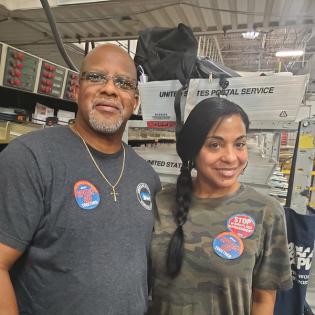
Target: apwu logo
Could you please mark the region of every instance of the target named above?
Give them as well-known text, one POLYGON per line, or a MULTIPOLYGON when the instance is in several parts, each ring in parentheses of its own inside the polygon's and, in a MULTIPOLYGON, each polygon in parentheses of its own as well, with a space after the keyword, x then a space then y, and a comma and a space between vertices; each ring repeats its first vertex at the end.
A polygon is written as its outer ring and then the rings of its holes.
POLYGON ((292 241, 288 246, 289 252, 290 264, 296 266, 297 270, 299 270, 303 268, 304 270, 308 270, 310 269, 313 255, 313 249, 312 251, 310 247, 297 246, 292 241))
POLYGON ((148 210, 152 210, 152 204, 151 195, 149 187, 146 183, 139 183, 136 190, 136 193, 138 200, 143 207, 148 210))

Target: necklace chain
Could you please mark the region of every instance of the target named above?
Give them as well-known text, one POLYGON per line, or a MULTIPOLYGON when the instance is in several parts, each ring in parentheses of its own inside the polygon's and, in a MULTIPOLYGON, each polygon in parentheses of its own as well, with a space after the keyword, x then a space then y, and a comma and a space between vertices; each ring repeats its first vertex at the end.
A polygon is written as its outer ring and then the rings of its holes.
POLYGON ((79 136, 83 143, 93 163, 100 174, 107 183, 111 188, 111 190, 112 190, 110 194, 112 195, 115 202, 117 202, 117 195, 119 195, 119 194, 116 190, 116 188, 120 181, 122 177, 124 171, 125 165, 125 158, 126 154, 125 151, 125 147, 122 143, 123 153, 123 159, 121 171, 119 176, 115 184, 114 185, 109 181, 101 170, 91 152, 86 142, 80 134, 75 128, 74 125, 71 129, 79 136))

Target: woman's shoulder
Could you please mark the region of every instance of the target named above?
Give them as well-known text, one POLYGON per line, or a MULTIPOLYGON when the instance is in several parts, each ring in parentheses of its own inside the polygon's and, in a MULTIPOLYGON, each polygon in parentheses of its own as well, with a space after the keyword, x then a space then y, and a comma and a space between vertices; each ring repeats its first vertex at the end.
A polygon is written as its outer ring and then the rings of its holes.
POLYGON ((158 211, 160 218, 165 217, 170 217, 174 216, 172 214, 174 210, 175 204, 176 189, 176 185, 174 184, 166 184, 168 185, 163 185, 162 189, 156 196, 156 203, 158 211))
POLYGON ((279 201, 273 197, 268 195, 266 192, 266 194, 258 191, 254 188, 246 185, 244 187, 244 191, 243 191, 245 198, 249 199, 251 202, 262 207, 267 211, 271 211, 273 213, 277 213, 282 215, 284 212, 284 210, 279 201))
POLYGON ((174 184, 164 184, 163 183, 162 188, 156 197, 158 202, 170 202, 175 201, 176 189, 176 185, 174 184))

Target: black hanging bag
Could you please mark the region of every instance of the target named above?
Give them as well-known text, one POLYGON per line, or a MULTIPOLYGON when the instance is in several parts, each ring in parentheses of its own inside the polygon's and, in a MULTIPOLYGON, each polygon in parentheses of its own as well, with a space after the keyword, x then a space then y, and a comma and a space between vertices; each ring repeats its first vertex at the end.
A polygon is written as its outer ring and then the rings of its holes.
POLYGON ((136 54, 134 60, 137 66, 141 66, 150 81, 174 80, 176 79, 180 81, 182 85, 186 86, 196 62, 198 44, 191 29, 182 23, 176 28, 162 28, 158 27, 145 29, 144 31, 140 32, 137 45, 136 54))
POLYGON ((164 28, 156 27, 146 29, 140 33, 137 45, 136 54, 134 60, 137 66, 139 77, 141 74, 139 69, 143 69, 144 73, 148 76, 148 81, 179 80, 182 86, 177 92, 175 97, 174 108, 176 116, 176 136, 182 127, 180 104, 180 99, 183 91, 188 87, 188 83, 196 63, 198 43, 191 29, 184 24, 180 23, 177 28, 164 28))
POLYGON ((177 28, 164 28, 156 27, 146 29, 140 33, 137 45, 136 54, 134 60, 137 66, 139 79, 144 72, 148 76, 148 81, 179 80, 182 86, 177 92, 174 103, 174 108, 176 116, 176 136, 182 127, 180 101, 183 90, 187 89, 190 78, 208 78, 210 74, 214 77, 222 77, 240 76, 230 69, 207 58, 197 58, 198 43, 190 27, 180 23, 177 28))

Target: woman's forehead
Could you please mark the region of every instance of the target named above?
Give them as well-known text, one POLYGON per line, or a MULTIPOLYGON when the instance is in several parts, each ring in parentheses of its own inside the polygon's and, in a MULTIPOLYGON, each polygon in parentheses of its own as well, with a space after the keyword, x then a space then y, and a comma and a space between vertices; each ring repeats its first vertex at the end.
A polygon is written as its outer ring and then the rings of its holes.
POLYGON ((220 134, 234 133, 239 135, 240 133, 244 135, 246 135, 246 127, 240 115, 236 114, 232 114, 234 115, 220 117, 209 131, 206 138, 211 137, 220 134))

